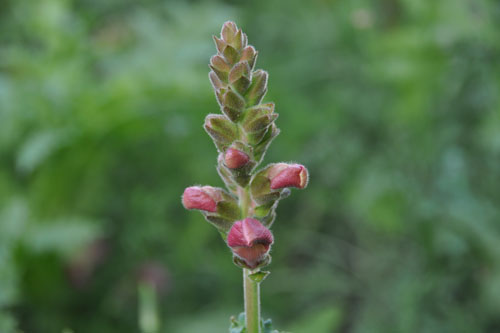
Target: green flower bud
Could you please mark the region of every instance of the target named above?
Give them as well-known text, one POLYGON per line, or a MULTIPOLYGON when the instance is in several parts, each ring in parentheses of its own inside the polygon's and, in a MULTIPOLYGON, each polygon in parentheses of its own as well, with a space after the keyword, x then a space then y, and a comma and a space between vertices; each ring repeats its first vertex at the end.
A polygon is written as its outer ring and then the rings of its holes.
POLYGON ((233 141, 237 140, 238 136, 238 129, 226 116, 220 115, 211 114, 206 117, 204 127, 207 132, 212 138, 218 149, 222 151, 224 147, 229 146, 233 141))
POLYGON ((209 72, 209 78, 211 83, 213 87, 216 91, 220 89, 225 87, 224 83, 222 82, 216 73, 213 70, 209 72))
POLYGON ((246 92, 251 83, 251 82, 246 76, 242 76, 237 80, 232 84, 232 85, 238 93, 243 94, 246 92))
POLYGON ((246 61, 248 62, 251 69, 252 70, 253 70, 255 65, 258 53, 252 45, 245 47, 242 51, 240 60, 242 61, 246 61))
POLYGON ((231 90, 228 90, 224 95, 224 104, 225 106, 238 111, 241 113, 245 106, 245 100, 235 92, 231 90))
POLYGON ((244 47, 246 46, 247 39, 245 34, 243 33, 241 29, 238 29, 237 33, 235 34, 233 42, 231 44, 235 49, 240 50, 244 47))
POLYGON ((219 175, 225 184, 228 189, 233 193, 236 194, 237 192, 237 184, 233 179, 233 177, 231 171, 227 168, 219 161, 219 163, 217 167, 217 171, 219 175))
POLYGON ((250 82, 251 71, 250 67, 247 61, 240 61, 232 68, 229 74, 228 79, 230 84, 232 84, 235 89, 241 94, 245 93, 250 85, 251 81, 250 82))
MULTIPOLYGON (((275 211, 277 207, 278 203, 278 200, 274 201, 271 201, 265 204, 258 206, 254 208, 254 217, 255 217, 260 220, 263 224, 265 226, 269 228, 273 223, 276 217, 276 213, 275 211)), ((282 197, 279 198, 282 199, 282 197)))
POLYGON ((210 65, 217 70, 227 73, 231 70, 231 67, 229 63, 227 63, 225 59, 218 55, 214 55, 211 59, 210 61, 210 65))
POLYGON ((218 52, 221 54, 227 45, 227 43, 221 39, 215 36, 213 36, 214 41, 218 52))
POLYGON ((239 96, 239 94, 231 90, 227 90, 223 96, 222 111, 231 121, 235 122, 239 119, 242 114, 243 110, 245 106, 245 102, 243 98, 239 96))
POLYGON ((270 144, 274 138, 278 135, 279 135, 280 131, 275 124, 276 123, 272 123, 268 128, 265 134, 258 144, 254 146, 254 157, 256 162, 259 163, 263 158, 270 144))
POLYGON ((247 100, 247 105, 250 106, 260 104, 267 91, 268 72, 262 70, 258 70, 253 73, 252 82, 245 96, 247 100))
POLYGON ((224 41, 229 44, 233 42, 235 39, 238 29, 235 23, 231 21, 228 21, 223 24, 221 31, 221 36, 224 41))
POLYGON ((222 54, 227 62, 232 65, 233 65, 238 61, 239 57, 238 51, 233 47, 231 45, 227 45, 223 51, 222 54))
POLYGON ((233 67, 230 71, 229 76, 229 83, 233 84, 235 82, 240 78, 244 76, 248 78, 250 77, 250 67, 247 61, 241 61, 236 64, 233 67))
POLYGON ((272 122, 277 119, 278 115, 279 114, 270 114, 268 115, 264 115, 258 118, 257 118, 250 122, 247 122, 244 126, 245 131, 250 132, 258 132, 264 130, 264 131, 270 126, 272 122))

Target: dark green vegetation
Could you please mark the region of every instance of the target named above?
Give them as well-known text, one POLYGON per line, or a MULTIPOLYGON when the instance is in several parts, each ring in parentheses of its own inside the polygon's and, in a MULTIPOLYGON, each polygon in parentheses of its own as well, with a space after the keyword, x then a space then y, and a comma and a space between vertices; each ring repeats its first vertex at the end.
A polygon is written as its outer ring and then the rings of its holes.
POLYGON ((500 332, 500 2, 481 0, 282 1, 213 2, 62 0, 5 0, 0 3, 0 332, 11 333, 16 326, 28 333, 60 332, 67 327, 79 333, 137 332, 137 280, 142 267, 149 263, 149 275, 162 276, 161 319, 165 333, 226 332, 229 314, 242 312, 241 276, 220 236, 199 214, 184 212, 179 199, 185 186, 197 182, 222 187, 215 171, 215 148, 202 129, 205 114, 219 110, 207 77, 209 58, 214 48, 210 39, 225 20, 234 18, 260 52, 258 66, 270 72, 268 101, 275 101, 281 132, 270 149, 266 161, 295 159, 308 166, 312 178, 307 191, 298 192, 281 203, 275 224, 272 272, 263 287, 265 318, 273 317, 276 327, 296 332, 465 333, 500 332))

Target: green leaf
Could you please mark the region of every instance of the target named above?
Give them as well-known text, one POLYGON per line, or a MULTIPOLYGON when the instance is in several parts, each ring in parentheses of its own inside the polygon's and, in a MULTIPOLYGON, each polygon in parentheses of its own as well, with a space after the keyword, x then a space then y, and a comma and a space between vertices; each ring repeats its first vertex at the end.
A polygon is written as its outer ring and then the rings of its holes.
MULTIPOLYGON (((239 314, 238 318, 234 317, 235 316, 231 317, 231 325, 229 331, 229 333, 245 333, 247 332, 245 324, 245 312, 244 314, 243 312, 239 314)), ((262 333, 281 333, 277 330, 273 330, 272 324, 272 320, 270 319, 266 319, 268 320, 263 320, 261 321, 262 333)), ((287 332, 280 332, 282 333, 286 333, 287 332)))
POLYGON ((250 274, 249 277, 249 278, 255 282, 259 283, 263 281, 270 273, 269 271, 258 271, 258 272, 250 274))
POLYGON ((237 318, 233 316, 232 316, 230 320, 231 322, 229 330, 229 333, 244 333, 246 332, 245 321, 245 313, 240 313, 237 318))

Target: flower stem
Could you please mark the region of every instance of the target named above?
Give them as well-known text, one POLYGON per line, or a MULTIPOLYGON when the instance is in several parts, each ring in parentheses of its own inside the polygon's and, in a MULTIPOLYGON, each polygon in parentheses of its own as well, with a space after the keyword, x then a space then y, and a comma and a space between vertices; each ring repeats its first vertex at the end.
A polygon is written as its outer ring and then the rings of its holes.
POLYGON ((240 206, 241 211, 242 219, 249 217, 250 213, 251 205, 251 200, 249 191, 248 187, 238 187, 239 206, 240 206))
MULTIPOLYGON (((260 286, 259 282, 253 281, 249 276, 252 272, 248 269, 243 269, 244 302, 247 333, 261 333, 260 320, 260 286)), ((239 187, 238 190, 239 202, 243 219, 250 215, 251 203, 250 193, 248 187, 239 187)))
POLYGON ((251 274, 250 270, 244 269, 243 271, 244 287, 245 309, 247 333, 261 333, 260 324, 260 284, 257 282, 252 280, 249 276, 251 274))

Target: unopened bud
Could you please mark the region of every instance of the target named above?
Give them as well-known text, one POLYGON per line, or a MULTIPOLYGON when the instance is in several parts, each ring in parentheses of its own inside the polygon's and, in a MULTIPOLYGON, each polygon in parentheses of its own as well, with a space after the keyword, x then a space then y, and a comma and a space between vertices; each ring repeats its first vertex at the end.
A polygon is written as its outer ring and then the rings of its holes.
POLYGON ((237 33, 235 35, 234 39, 232 43, 232 46, 236 48, 238 50, 242 50, 240 49, 246 46, 247 39, 246 36, 242 31, 241 29, 238 29, 237 33))
POLYGON ((227 243, 235 256, 244 261, 247 266, 252 269, 257 267, 267 260, 265 260, 272 244, 273 244, 273 237, 269 229, 268 229, 257 220, 250 218, 245 218, 244 220, 235 222, 229 232, 227 239, 227 243))
POLYGON ((193 186, 185 189, 182 198, 182 203, 186 209, 195 209, 210 212, 216 212, 217 203, 217 199, 221 199, 212 197, 206 190, 206 188, 198 186, 193 186))
POLYGON ((249 156, 245 153, 237 149, 231 148, 229 148, 225 153, 224 158, 224 162, 227 167, 231 169, 235 169, 240 168, 247 164, 249 161, 249 156))
POLYGON ((272 205, 274 201, 282 199, 288 196, 290 192, 287 187, 303 188, 307 185, 308 179, 307 169, 303 166, 298 164, 276 163, 268 166, 255 175, 254 176, 250 185, 251 194, 254 201, 259 205, 272 205))
POLYGON ((226 117, 222 115, 217 115, 211 114, 206 117, 204 127, 207 132, 212 138, 216 144, 218 148, 229 146, 233 141, 237 139, 237 129, 235 125, 226 117))
POLYGON ((235 92, 231 90, 229 90, 225 93, 224 98, 224 105, 230 108, 238 111, 242 111, 242 110, 245 106, 245 100, 241 97, 235 92))
POLYGON ((268 72, 261 70, 256 70, 253 74, 252 82, 246 94, 247 100, 249 106, 256 105, 260 103, 265 95, 267 91, 268 72))
POLYGON ((232 90, 228 90, 223 94, 222 107, 222 111, 231 121, 236 122, 240 117, 244 108, 245 104, 244 99, 240 97, 237 93, 232 90))
POLYGON ((229 81, 232 85, 235 82, 243 76, 247 77, 247 79, 250 75, 250 67, 248 62, 246 61, 240 61, 230 70, 229 77, 229 81))
POLYGON ((253 69, 255 65, 258 53, 253 46, 247 46, 242 50, 241 57, 241 61, 246 61, 248 62, 251 69, 253 70, 253 69))
POLYGON ((227 45, 224 49, 222 53, 226 61, 232 65, 233 65, 238 61, 239 57, 238 52, 235 48, 230 45, 227 45))
POLYGON ((256 132, 264 130, 278 117, 278 114, 274 113, 275 114, 264 115, 249 122, 245 123, 244 129, 248 132, 256 132))
POLYGON ((264 136, 261 140, 254 148, 254 158, 259 164, 262 159, 263 159, 264 155, 268 148, 270 144, 277 135, 279 135, 280 131, 275 124, 276 123, 272 123, 268 128, 264 136))
POLYGON ((268 177, 270 180, 270 189, 279 189, 289 187, 294 187, 302 189, 307 186, 308 180, 308 173, 306 168, 302 165, 298 164, 294 164, 278 163, 270 168, 268 173, 268 177))
POLYGON ((235 23, 231 21, 226 21, 223 25, 221 32, 222 39, 227 43, 232 43, 236 35, 238 29, 235 23))
POLYGON ((192 186, 185 189, 182 199, 182 203, 186 209, 196 209, 201 211, 205 218, 222 232, 227 233, 231 227, 234 221, 240 218, 240 210, 236 198, 225 191, 219 188, 208 186, 192 186))
POLYGON ((213 36, 214 41, 218 52, 222 53, 222 52, 227 45, 227 43, 221 39, 215 36, 213 36))
POLYGON ((224 87, 224 85, 223 83, 215 72, 212 70, 211 72, 210 70, 209 77, 210 81, 213 87, 216 91, 224 87))
POLYGON ((214 55, 210 60, 210 65, 212 66, 216 69, 220 71, 228 73, 231 69, 231 67, 222 57, 218 55, 214 55))

